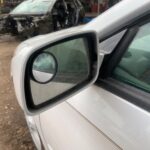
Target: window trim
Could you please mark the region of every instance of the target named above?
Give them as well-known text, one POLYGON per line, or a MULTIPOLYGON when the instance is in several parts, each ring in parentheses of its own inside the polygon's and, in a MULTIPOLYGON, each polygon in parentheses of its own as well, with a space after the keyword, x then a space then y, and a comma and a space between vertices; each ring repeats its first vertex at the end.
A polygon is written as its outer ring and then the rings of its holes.
POLYGON ((105 56, 105 59, 107 59, 102 65, 100 72, 100 74, 98 80, 96 81, 96 85, 101 87, 106 90, 124 99, 129 102, 130 102, 141 108, 150 112, 150 95, 149 93, 135 87, 126 83, 120 81, 112 77, 111 78, 112 73, 120 61, 122 57, 133 40, 134 38, 137 34, 139 30, 140 26, 142 26, 149 22, 150 22, 150 18, 149 20, 150 15, 148 15, 144 17, 135 22, 129 27, 128 28, 127 32, 120 42, 118 44, 113 53, 108 56, 105 56))
POLYGON ((150 111, 150 94, 149 94, 146 92, 130 85, 124 83, 117 80, 113 78, 108 78, 106 79, 102 79, 97 81, 96 84, 98 86, 99 86, 104 89, 122 98, 127 101, 132 103, 139 107, 143 108, 143 109, 148 111, 149 113, 150 111))
POLYGON ((126 34, 124 36, 116 47, 115 49, 110 56, 105 56, 110 58, 105 62, 103 63, 105 64, 102 64, 100 75, 101 76, 104 78, 109 77, 113 71, 116 66, 117 66, 121 59, 124 54, 134 38, 139 30, 139 28, 140 27, 136 26, 132 28, 127 30, 126 34))

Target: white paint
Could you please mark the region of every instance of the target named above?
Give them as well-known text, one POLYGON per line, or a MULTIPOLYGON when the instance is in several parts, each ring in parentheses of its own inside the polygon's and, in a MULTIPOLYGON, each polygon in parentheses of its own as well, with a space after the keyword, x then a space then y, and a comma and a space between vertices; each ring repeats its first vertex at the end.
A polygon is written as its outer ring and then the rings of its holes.
MULTIPOLYGON (((77 149, 95 150, 99 149, 106 150, 119 149, 117 145, 125 150, 149 150, 150 146, 150 114, 121 98, 95 86, 91 86, 68 100, 69 104, 64 103, 40 114, 40 119, 34 119, 45 147, 49 144, 56 150, 70 150, 77 149), (107 137, 111 138, 110 142, 107 137), (75 111, 81 112, 79 114, 75 111), (42 129, 40 125, 40 124, 42 124, 42 129), (105 133, 106 136, 101 132, 105 133)), ((101 15, 85 26, 81 26, 46 35, 33 38, 22 43, 18 48, 12 61, 12 74, 16 93, 19 103, 26 114, 28 112, 25 101, 24 86, 24 81, 25 67, 29 57, 33 52, 38 51, 38 49, 46 45, 70 36, 92 31, 96 33, 97 37, 97 41, 105 36, 117 31, 117 29, 122 28, 129 22, 132 21, 142 15, 150 9, 150 0, 124 0, 101 15)), ((99 62, 104 59, 99 58, 99 62)), ((39 115, 35 117, 39 117, 39 115)))

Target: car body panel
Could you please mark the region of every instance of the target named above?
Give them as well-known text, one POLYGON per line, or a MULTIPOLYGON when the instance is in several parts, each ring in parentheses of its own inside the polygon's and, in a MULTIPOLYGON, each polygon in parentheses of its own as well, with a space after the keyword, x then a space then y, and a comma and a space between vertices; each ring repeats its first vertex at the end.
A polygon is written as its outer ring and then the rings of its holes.
MULTIPOLYGON (((149 150, 150 145, 149 140, 150 142, 150 114, 146 111, 115 95, 95 85, 88 88, 76 95, 69 99, 65 102, 47 111, 40 114, 40 119, 43 136, 47 139, 47 145, 54 145, 54 149, 60 149, 59 145, 67 146, 64 148, 69 150, 68 142, 75 141, 69 146, 77 145, 73 147, 79 149, 83 149, 86 147, 77 147, 82 145, 80 143, 84 143, 84 141, 88 136, 87 134, 85 137, 84 133, 80 132, 80 142, 75 140, 72 136, 74 136, 79 131, 83 131, 90 125, 86 125, 82 128, 83 124, 81 120, 76 119, 73 113, 77 112, 83 121, 83 118, 88 122, 101 134, 106 138, 112 140, 111 142, 115 144, 119 149, 130 150, 139 150, 143 149, 145 150, 149 150), (67 141, 66 136, 71 136, 68 141, 67 141), (57 143, 61 143, 60 145, 57 143)), ((99 142, 92 145, 88 145, 88 147, 93 146, 92 150, 96 150, 99 146, 100 149, 99 143, 106 148, 103 149, 113 150, 111 147, 105 147, 105 142, 100 143, 100 139, 94 134, 94 139, 99 140, 99 142)), ((88 131, 89 134, 90 136, 91 132, 88 131)), ((90 141, 86 143, 91 144, 90 141)))
POLYGON ((50 145, 51 148, 55 150, 55 149, 60 150, 80 150, 105 150, 120 150, 120 148, 102 133, 91 124, 77 112, 66 103, 63 103, 41 114, 40 117, 41 127, 48 146, 50 145))
POLYGON ((92 86, 87 89, 83 91, 69 100, 67 102, 86 118, 99 129, 103 132, 111 139, 123 149, 126 150, 139 150, 143 149, 145 150, 149 150, 150 144, 150 116, 149 112, 145 111, 144 110, 125 100, 105 90, 98 86, 92 86))

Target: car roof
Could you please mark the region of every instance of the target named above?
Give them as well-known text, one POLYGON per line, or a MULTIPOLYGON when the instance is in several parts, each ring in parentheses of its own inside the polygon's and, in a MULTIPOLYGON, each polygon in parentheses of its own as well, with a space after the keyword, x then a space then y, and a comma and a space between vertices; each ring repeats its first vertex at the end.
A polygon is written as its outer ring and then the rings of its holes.
POLYGON ((133 21, 138 18, 143 16, 145 13, 149 13, 150 11, 150 0, 123 0, 111 8, 106 11, 102 14, 96 18, 84 27, 84 30, 91 29, 95 29, 98 34, 99 38, 102 39, 106 37, 112 33, 112 34, 119 29, 126 27, 126 26, 129 22, 133 21))

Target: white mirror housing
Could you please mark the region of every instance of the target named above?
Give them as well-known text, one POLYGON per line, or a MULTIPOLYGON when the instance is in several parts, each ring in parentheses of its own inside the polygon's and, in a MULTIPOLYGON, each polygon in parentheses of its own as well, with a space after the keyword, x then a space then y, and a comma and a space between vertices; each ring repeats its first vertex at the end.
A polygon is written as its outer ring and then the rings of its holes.
POLYGON ((62 102, 88 86, 93 83, 94 83, 97 78, 99 71, 100 65, 102 61, 103 57, 102 55, 98 55, 98 41, 97 34, 95 31, 89 30, 85 31, 81 29, 80 30, 81 26, 76 28, 69 29, 42 36, 40 36, 24 42, 18 47, 16 52, 12 60, 12 66, 11 66, 14 85, 17 98, 23 110, 27 113, 31 115, 33 115, 46 110, 51 107, 61 102, 62 102), (26 75, 27 73, 27 66, 31 66, 30 62, 29 61, 31 57, 32 56, 36 53, 40 52, 41 51, 46 47, 56 45, 57 43, 66 42, 70 40, 73 40, 78 38, 85 38, 87 41, 88 45, 86 45, 89 49, 87 53, 89 53, 90 66, 89 73, 88 77, 82 82, 81 81, 75 86, 58 95, 55 95, 55 98, 51 101, 47 99, 44 100, 44 103, 39 103, 39 102, 36 104, 42 104, 37 106, 33 104, 33 97, 31 96, 33 91, 29 92, 30 88, 26 84, 29 83, 29 77, 28 79, 26 75), (99 57, 102 57, 101 62, 98 61, 100 61, 99 57), (79 83, 81 82, 82 84, 79 83))

